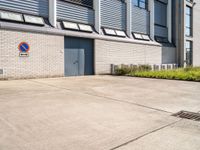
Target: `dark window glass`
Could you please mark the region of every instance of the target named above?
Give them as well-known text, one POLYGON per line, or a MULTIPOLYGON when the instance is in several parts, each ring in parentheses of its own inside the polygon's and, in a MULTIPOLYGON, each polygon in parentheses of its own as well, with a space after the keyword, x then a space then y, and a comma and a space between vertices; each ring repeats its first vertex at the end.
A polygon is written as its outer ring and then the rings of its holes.
POLYGON ((155 24, 163 27, 167 27, 167 4, 161 2, 156 0, 155 3, 155 24))
POLYGON ((186 41, 186 63, 189 67, 190 66, 192 65, 193 57, 192 46, 192 42, 190 41, 186 41))
POLYGON ((148 0, 133 0, 133 4, 138 7, 145 9, 148 9, 148 0))
POLYGON ((186 31, 186 35, 188 36, 192 36, 192 8, 188 6, 186 8, 186 25, 185 23, 186 31))
POLYGON ((165 37, 163 37, 155 36, 155 40, 160 43, 169 43, 168 39, 165 37))

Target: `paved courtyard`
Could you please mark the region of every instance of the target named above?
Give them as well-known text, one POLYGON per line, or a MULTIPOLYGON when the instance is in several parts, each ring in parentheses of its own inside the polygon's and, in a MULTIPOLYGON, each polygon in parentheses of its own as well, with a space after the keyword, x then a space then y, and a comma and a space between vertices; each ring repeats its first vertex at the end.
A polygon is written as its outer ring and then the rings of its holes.
POLYGON ((200 83, 190 82, 149 79, 125 77, 103 76, 90 76, 86 77, 77 77, 59 78, 41 79, 0 81, 0 150, 116 150, 200 150, 200 122, 183 119, 171 116, 172 114, 182 110, 196 112, 200 112, 200 83))

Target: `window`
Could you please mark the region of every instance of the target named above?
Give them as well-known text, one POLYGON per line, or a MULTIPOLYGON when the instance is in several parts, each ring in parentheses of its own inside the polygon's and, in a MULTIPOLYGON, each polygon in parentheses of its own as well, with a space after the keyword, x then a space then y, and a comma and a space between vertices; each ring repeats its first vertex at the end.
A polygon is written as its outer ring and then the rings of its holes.
POLYGON ((155 40, 160 43, 169 43, 168 39, 168 35, 167 20, 167 5, 168 5, 166 1, 160 0, 155 0, 155 9, 154 7, 155 13, 155 40))
POLYGON ((44 25, 44 21, 42 17, 32 16, 28 15, 24 15, 24 19, 26 23, 37 25, 44 25))
POLYGON ((150 41, 150 39, 149 35, 142 35, 143 39, 143 40, 150 41))
POLYGON ((106 35, 109 35, 116 36, 116 34, 115 30, 111 29, 104 28, 104 31, 106 35))
POLYGON ((65 21, 63 21, 63 26, 65 29, 78 30, 79 30, 78 24, 76 23, 69 22, 65 21))
POLYGON ((22 14, 10 12, 4 11, 0 11, 0 19, 3 20, 9 21, 18 22, 29 24, 43 26, 45 25, 44 19, 42 17, 29 15, 25 14, 22 14))
POLYGON ((138 40, 150 41, 150 37, 148 35, 144 34, 137 33, 133 33, 133 37, 138 40))
POLYGON ((91 26, 90 25, 80 24, 79 23, 79 28, 81 31, 88 32, 93 32, 93 30, 91 26))
POLYGON ((156 0, 155 3, 155 24, 159 26, 166 27, 167 27, 167 3, 159 2, 161 1, 156 0))
POLYGON ((0 11, 0 19, 9 21, 24 22, 22 15, 22 14, 15 13, 3 11, 0 11))
POLYGON ((192 46, 192 42, 190 41, 186 41, 186 64, 187 66, 191 66, 192 65, 193 57, 192 46))
POLYGON ((138 7, 145 9, 148 9, 148 0, 133 0, 133 4, 138 7))
POLYGON ((126 37, 126 33, 125 32, 121 30, 117 30, 113 29, 103 28, 103 30, 105 34, 106 35, 115 36, 122 37, 126 37))
POLYGON ((185 24, 186 30, 186 36, 192 36, 192 8, 188 6, 186 8, 186 26, 185 24))
POLYGON ((73 22, 64 21, 62 22, 64 29, 72 30, 76 30, 79 31, 88 32, 92 33, 93 31, 93 29, 90 25, 82 24, 75 23, 73 22))
POLYGON ((126 35, 124 31, 119 30, 115 30, 115 31, 117 35, 118 36, 122 37, 126 37, 126 35))
POLYGON ((155 40, 159 43, 169 43, 168 39, 165 37, 163 37, 155 36, 155 40))

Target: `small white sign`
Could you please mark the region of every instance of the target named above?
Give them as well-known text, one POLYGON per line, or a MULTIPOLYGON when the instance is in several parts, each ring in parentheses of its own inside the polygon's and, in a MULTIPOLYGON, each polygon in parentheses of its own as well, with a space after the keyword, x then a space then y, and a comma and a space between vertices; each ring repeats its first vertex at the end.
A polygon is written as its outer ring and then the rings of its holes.
POLYGON ((117 35, 117 36, 126 37, 126 35, 124 31, 119 30, 115 30, 115 31, 117 35))
POLYGON ((81 31, 92 32, 93 32, 93 30, 91 26, 89 25, 79 24, 79 27, 81 31))
POLYGON ((20 52, 19 55, 19 57, 28 57, 29 55, 29 53, 27 52, 20 52))
POLYGON ((8 20, 13 21, 23 22, 23 18, 21 14, 9 12, 4 11, 0 11, 0 19, 8 20))
POLYGON ((116 34, 115 30, 111 29, 104 28, 105 34, 110 35, 116 35, 116 34))
POLYGON ((63 21, 63 25, 65 29, 79 30, 79 28, 77 24, 78 23, 75 23, 63 21))
POLYGON ((24 15, 25 22, 28 23, 42 25, 44 25, 44 21, 42 17, 32 16, 28 15, 24 15))

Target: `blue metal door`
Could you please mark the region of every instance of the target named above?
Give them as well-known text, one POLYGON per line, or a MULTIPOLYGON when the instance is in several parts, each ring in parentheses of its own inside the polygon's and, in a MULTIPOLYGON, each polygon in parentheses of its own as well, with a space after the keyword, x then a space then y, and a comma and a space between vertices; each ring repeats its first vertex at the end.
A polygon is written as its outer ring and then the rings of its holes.
POLYGON ((65 76, 73 76, 86 75, 90 75, 94 74, 93 57, 94 57, 93 52, 93 41, 88 39, 77 38, 71 37, 65 37, 65 76))
POLYGON ((78 63, 78 56, 79 50, 77 49, 66 49, 65 52, 65 64, 68 64, 66 65, 65 66, 65 75, 68 76, 76 76, 80 73, 78 71, 79 65, 78 67, 79 63, 78 65, 79 61, 78 63))
POLYGON ((78 49, 78 75, 84 75, 85 67, 85 50, 83 49, 78 49))

